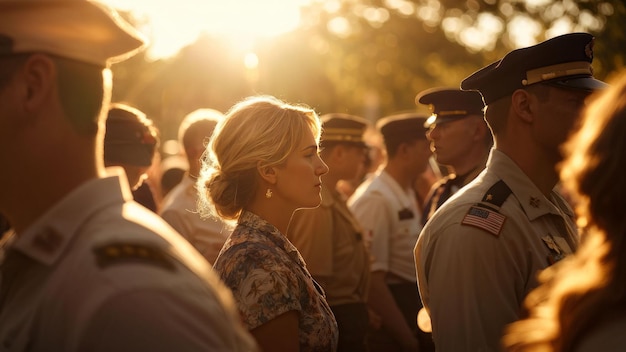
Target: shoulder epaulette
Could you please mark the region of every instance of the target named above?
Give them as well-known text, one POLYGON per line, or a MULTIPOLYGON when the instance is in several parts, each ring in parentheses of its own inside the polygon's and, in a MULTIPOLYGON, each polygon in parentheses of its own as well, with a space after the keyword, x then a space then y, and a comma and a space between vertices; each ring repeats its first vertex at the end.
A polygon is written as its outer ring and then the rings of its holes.
POLYGON ((499 236, 506 218, 506 216, 499 213, 499 209, 512 192, 505 182, 501 180, 496 183, 486 192, 481 201, 481 203, 476 203, 469 209, 462 221, 462 224, 476 227, 484 230, 496 236, 499 236))
POLYGON ((501 207, 504 202, 512 192, 503 180, 500 180, 492 186, 485 194, 482 200, 482 202, 491 204, 499 208, 501 207))
POLYGON ((169 270, 175 270, 173 259, 163 250, 155 246, 151 246, 143 244, 121 242, 104 245, 93 249, 96 259, 97 265, 101 268, 106 268, 113 265, 136 263, 151 265, 160 267, 169 270))

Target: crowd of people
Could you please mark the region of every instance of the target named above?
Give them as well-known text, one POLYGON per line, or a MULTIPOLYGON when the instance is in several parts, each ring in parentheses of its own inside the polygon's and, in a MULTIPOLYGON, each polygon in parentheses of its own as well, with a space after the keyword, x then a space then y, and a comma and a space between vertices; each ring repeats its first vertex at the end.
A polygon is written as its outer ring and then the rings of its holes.
POLYGON ((345 352, 570 351, 620 351, 626 348, 626 292, 623 285, 626 187, 620 182, 626 161, 626 72, 617 74, 608 84, 593 77, 593 35, 572 32, 511 52, 460 81, 458 87, 432 87, 417 93, 415 104, 429 106, 432 115, 410 112, 385 116, 374 122, 357 115, 335 112, 320 115, 310 106, 286 102, 268 94, 245 97, 224 113, 206 106, 183 117, 178 133, 182 162, 168 169, 168 179, 150 180, 149 173, 165 161, 159 160, 160 131, 139 108, 111 100, 111 65, 134 55, 145 46, 145 40, 112 9, 97 2, 82 0, 0 0, 0 162, 7 167, 0 175, 0 344, 7 351, 333 351, 345 352))

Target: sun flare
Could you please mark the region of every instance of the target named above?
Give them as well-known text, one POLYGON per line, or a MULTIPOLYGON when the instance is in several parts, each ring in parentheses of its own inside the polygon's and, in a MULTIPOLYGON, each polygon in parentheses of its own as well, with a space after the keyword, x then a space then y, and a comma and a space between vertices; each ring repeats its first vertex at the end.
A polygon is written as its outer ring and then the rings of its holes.
POLYGON ((272 36, 290 31, 296 28, 300 22, 300 8, 311 0, 144 0, 102 0, 110 5, 123 11, 131 11, 134 17, 138 19, 140 29, 151 41, 149 56, 156 59, 170 56, 176 53, 180 48, 193 42, 202 33, 206 33, 228 37, 229 42, 243 51, 249 50, 256 39, 272 36))

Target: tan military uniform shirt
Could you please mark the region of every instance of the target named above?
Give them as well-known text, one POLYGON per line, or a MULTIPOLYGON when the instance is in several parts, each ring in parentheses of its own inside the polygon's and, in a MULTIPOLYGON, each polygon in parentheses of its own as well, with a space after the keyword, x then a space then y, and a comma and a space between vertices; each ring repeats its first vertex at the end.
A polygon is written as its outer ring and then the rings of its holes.
POLYGON ((301 209, 295 213, 289 228, 288 238, 298 249, 305 261, 308 270, 326 292, 326 298, 330 306, 342 304, 366 302, 370 273, 369 256, 364 243, 362 229, 337 191, 322 185, 322 204, 316 209, 301 209))
POLYGON ((472 182, 447 201, 428 222, 422 231, 415 249, 416 267, 420 292, 424 305, 430 313, 435 344, 438 352, 459 351, 499 351, 499 342, 505 325, 518 319, 523 301, 528 292, 538 285, 536 274, 553 262, 577 249, 578 237, 571 209, 560 195, 553 191, 550 198, 546 198, 508 156, 497 150, 492 150, 486 169, 472 182), (511 192, 499 209, 481 200, 496 197, 487 191, 502 179, 511 192), (476 204, 491 206, 493 210, 476 204))
POLYGON ((156 215, 133 201, 127 183, 121 183, 118 175, 86 182, 58 203, 12 242, 2 265, 0 308, 0 351, 257 351, 256 344, 239 319, 231 293, 219 280, 208 264, 195 249, 156 215))

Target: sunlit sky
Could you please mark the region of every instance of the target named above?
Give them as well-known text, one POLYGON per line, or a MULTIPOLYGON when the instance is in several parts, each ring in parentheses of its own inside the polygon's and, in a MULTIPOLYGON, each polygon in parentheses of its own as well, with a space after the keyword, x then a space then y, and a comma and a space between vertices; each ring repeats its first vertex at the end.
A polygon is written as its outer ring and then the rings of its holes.
MULTIPOLYGON (((202 32, 226 38, 236 48, 247 54, 246 65, 255 66, 256 57, 252 50, 255 40, 273 36, 293 30, 300 24, 300 8, 316 0, 101 0, 121 10, 132 11, 139 28, 152 41, 147 55, 154 59, 170 57, 183 47, 194 42, 202 32)), ((563 15, 570 10, 567 4, 550 0, 523 0, 530 13, 515 14, 511 4, 504 1, 498 10, 509 19, 505 21, 492 13, 480 13, 475 21, 457 9, 443 17, 442 4, 437 0, 426 1, 419 4, 406 0, 384 0, 386 6, 406 16, 415 16, 429 26, 441 26, 447 35, 473 51, 492 50, 501 34, 506 32, 516 48, 536 44, 543 30, 540 23, 532 17, 540 11, 554 21, 545 33, 550 37, 572 31, 598 30, 602 25, 592 14, 583 12, 578 14, 579 25, 572 22, 570 17, 563 15)), ((389 10, 383 7, 355 6, 355 12, 376 26, 389 19, 389 10)), ((328 29, 339 37, 351 34, 349 21, 339 15, 328 23, 328 29)), ((323 8, 332 14, 340 9, 340 1, 326 0, 323 8)))
POLYGON ((168 57, 176 53, 182 47, 195 41, 199 34, 203 32, 229 37, 230 41, 244 50, 252 44, 255 39, 276 35, 295 29, 300 21, 300 7, 310 2, 310 0, 103 0, 108 4, 121 10, 131 10, 136 18, 141 22, 145 22, 146 26, 138 28, 151 40, 151 47, 148 53, 152 58, 159 58, 168 57))

